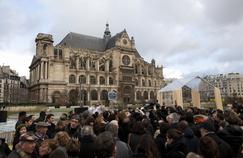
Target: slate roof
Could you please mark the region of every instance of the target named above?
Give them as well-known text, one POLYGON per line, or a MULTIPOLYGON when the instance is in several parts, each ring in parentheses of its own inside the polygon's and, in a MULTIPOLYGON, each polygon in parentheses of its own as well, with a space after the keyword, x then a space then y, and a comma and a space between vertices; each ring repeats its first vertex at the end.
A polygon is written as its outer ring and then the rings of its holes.
POLYGON ((99 38, 86 35, 70 32, 65 37, 58 45, 62 45, 69 46, 73 48, 85 48, 98 51, 104 51, 105 49, 105 40, 103 38, 99 38))

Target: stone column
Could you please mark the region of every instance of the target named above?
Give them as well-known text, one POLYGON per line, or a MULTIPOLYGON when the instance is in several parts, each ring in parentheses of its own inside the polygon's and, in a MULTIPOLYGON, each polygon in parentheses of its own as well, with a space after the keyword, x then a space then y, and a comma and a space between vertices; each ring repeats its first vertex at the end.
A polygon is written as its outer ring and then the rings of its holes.
POLYGON ((87 79, 86 83, 89 84, 90 84, 90 74, 87 75, 87 79))
POLYGON ((48 79, 48 62, 46 60, 45 65, 45 79, 48 79))
POLYGON ((86 64, 86 68, 89 72, 90 68, 90 58, 87 58, 86 64))
POLYGON ((41 76, 40 74, 40 79, 43 79, 44 69, 44 63, 45 62, 41 61, 40 68, 41 68, 40 72, 41 76))
POLYGON ((105 71, 108 72, 109 72, 109 60, 106 60, 105 65, 105 71))
POLYGON ((98 90, 97 93, 98 94, 97 97, 98 95, 97 101, 101 102, 100 101, 100 90, 98 90))
POLYGON ((96 75, 96 82, 97 80, 96 84, 99 85, 100 85, 100 81, 99 83, 100 79, 99 80, 100 76, 98 75, 96 75))
POLYGON ((106 85, 109 85, 109 76, 107 74, 106 79, 106 85))
POLYGON ((97 60, 96 63, 96 71, 99 71, 99 60, 97 60))
POLYGON ((79 59, 76 55, 76 68, 78 71, 79 65, 79 59))

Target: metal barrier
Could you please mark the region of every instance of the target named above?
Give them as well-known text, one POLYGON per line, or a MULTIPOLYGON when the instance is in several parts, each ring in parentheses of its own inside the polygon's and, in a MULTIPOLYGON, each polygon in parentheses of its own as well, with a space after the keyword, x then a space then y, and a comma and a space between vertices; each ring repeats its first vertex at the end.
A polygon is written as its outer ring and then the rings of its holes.
POLYGON ((12 144, 14 137, 15 131, 12 131, 8 132, 1 132, 0 134, 0 138, 4 138, 6 143, 10 145, 12 144))

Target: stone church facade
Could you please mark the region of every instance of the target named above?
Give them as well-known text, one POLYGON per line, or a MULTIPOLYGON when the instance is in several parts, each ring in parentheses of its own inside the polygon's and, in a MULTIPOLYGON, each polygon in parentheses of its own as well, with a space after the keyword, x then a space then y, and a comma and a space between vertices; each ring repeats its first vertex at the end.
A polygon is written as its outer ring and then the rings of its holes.
POLYGON ((151 100, 155 100, 157 92, 164 82, 163 71, 163 66, 159 67, 155 65, 155 60, 152 59, 151 63, 145 61, 138 52, 135 46, 135 42, 133 37, 130 38, 125 30, 111 37, 111 34, 107 23, 103 38, 94 37, 75 33, 68 33, 64 39, 54 47, 52 35, 48 34, 39 33, 35 39, 36 45, 36 53, 33 58, 30 67, 30 92, 32 102, 41 103, 52 103, 64 105, 81 105, 104 104, 108 104, 108 94, 111 90, 117 94, 117 102, 128 104, 139 103, 151 100))

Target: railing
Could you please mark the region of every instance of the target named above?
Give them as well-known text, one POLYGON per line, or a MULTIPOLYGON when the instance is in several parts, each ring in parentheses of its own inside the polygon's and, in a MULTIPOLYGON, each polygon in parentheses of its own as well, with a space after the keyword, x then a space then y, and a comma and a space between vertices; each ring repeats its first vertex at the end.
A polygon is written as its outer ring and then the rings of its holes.
POLYGON ((0 134, 0 138, 4 138, 6 143, 10 145, 11 144, 12 144, 14 137, 14 133, 16 132, 12 131, 9 131, 11 132, 1 132, 0 134))

